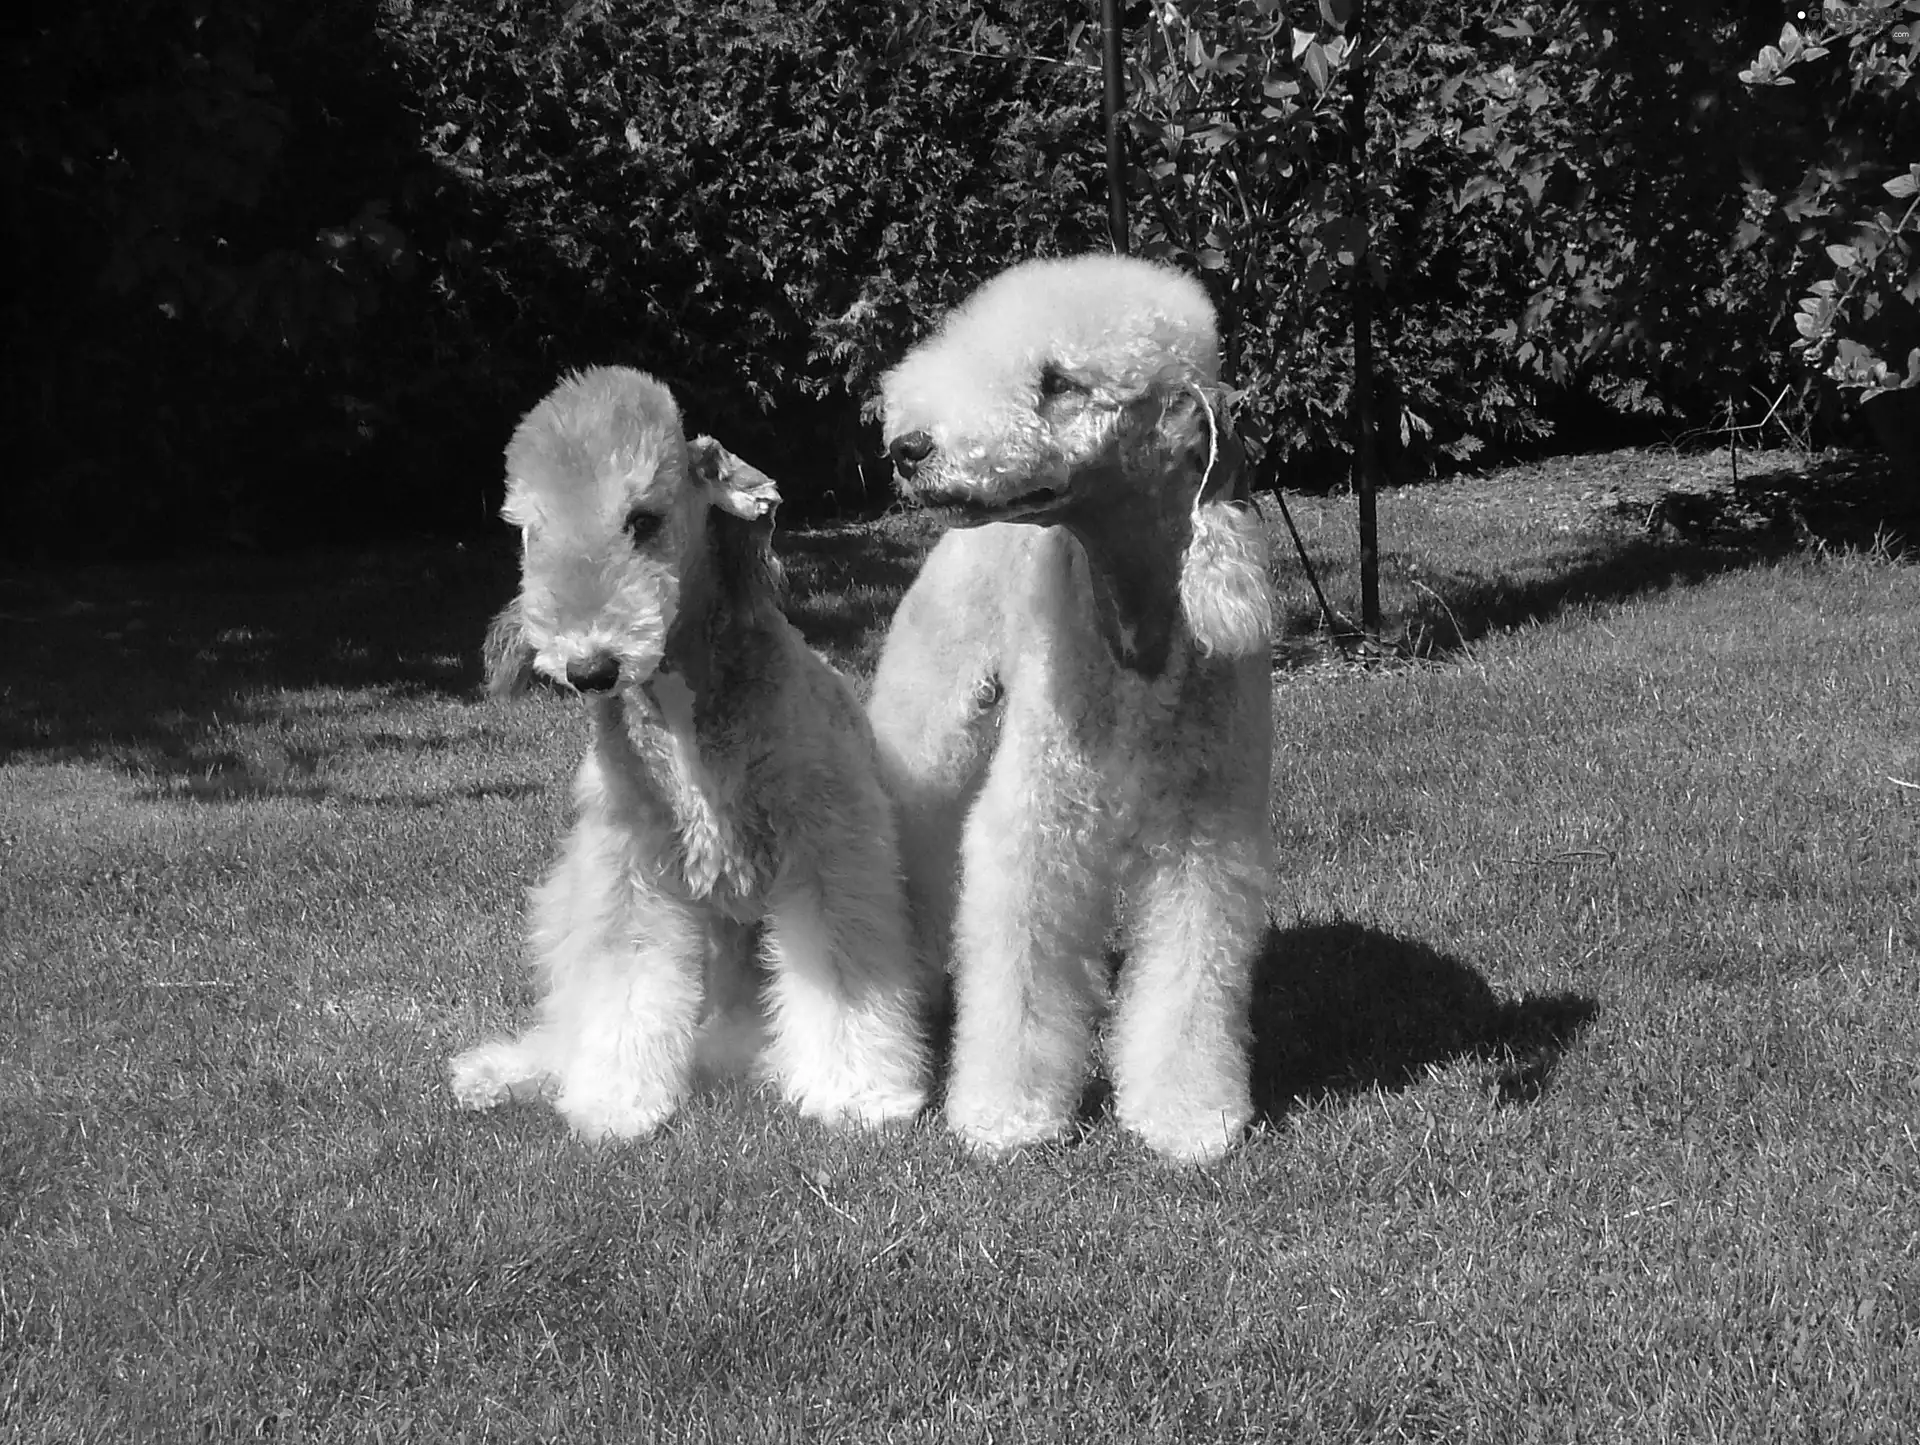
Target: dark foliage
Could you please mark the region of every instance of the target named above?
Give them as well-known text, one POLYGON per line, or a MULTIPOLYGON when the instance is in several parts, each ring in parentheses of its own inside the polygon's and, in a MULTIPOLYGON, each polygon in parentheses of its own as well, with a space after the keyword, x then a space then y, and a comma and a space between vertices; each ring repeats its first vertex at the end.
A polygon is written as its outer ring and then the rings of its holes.
POLYGON ((21 16, 4 117, 8 189, 29 202, 11 211, 6 233, 14 274, 33 278, 5 310, 7 429, 23 443, 4 503, 6 549, 26 556, 153 550, 184 543, 290 545, 420 529, 443 532, 487 524, 499 493, 499 450, 515 418, 570 365, 628 361, 659 373, 681 394, 690 419, 780 472, 797 504, 866 502, 858 408, 878 369, 955 296, 1011 256, 1088 245, 1072 218, 1098 219, 1084 192, 1098 172, 1097 79, 1066 65, 1061 21, 1037 5, 978 23, 980 44, 909 49, 887 6, 850 1, 682 0, 643 9, 587 4, 243 0, 225 8, 172 0, 98 1, 21 16))
MULTIPOLYGON (((569 366, 622 361, 660 373, 682 397, 689 419, 783 479, 790 515, 882 506, 887 492, 861 410, 879 371, 977 280, 1015 259, 1105 246, 1095 7, 862 0, 665 0, 649 7, 500 0, 35 1, 10 17, 0 132, 11 290, 0 313, 5 425, 16 451, 0 504, 0 548, 16 555, 90 555, 205 545, 287 546, 492 525, 502 443, 518 415, 569 366)), ((1912 147, 1911 64, 1864 83, 1831 64, 1796 87, 1744 85, 1738 75, 1782 18, 1767 0, 1694 0, 1649 12, 1600 0, 1521 5, 1495 17, 1425 0, 1375 0, 1367 7, 1369 164, 1352 169, 1344 101, 1351 0, 1224 0, 1129 10, 1136 242, 1204 273, 1223 307, 1231 370, 1271 478, 1333 475, 1344 455, 1350 354, 1346 303, 1356 265, 1378 286, 1385 439, 1401 476, 1535 444, 1570 415, 1648 415, 1677 430, 1753 415, 1808 374, 1793 355, 1795 299, 1840 252, 1900 290, 1908 243, 1861 241, 1859 202, 1912 147)))

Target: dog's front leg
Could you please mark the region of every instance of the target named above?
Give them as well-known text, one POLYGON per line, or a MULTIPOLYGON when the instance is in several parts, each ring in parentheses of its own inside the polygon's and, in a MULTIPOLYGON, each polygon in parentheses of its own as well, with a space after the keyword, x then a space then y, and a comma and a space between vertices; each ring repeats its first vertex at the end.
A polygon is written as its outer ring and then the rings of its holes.
POLYGON ((1105 945, 1114 913, 1110 846, 1094 770, 1034 718, 1040 737, 1012 721, 967 824, 962 847, 962 880, 955 932, 956 1020, 946 1114, 952 1129, 973 1147, 997 1150, 1058 1136, 1068 1128, 1086 1080, 1093 1024, 1106 994, 1105 945))
POLYGON ((535 892, 529 941, 546 983, 536 1032, 551 1069, 553 1105, 583 1138, 642 1138, 677 1108, 691 1081, 707 968, 707 911, 662 871, 662 857, 672 855, 672 832, 662 834, 654 785, 629 768, 610 778, 604 753, 596 747, 580 779, 580 813, 551 877, 535 892))

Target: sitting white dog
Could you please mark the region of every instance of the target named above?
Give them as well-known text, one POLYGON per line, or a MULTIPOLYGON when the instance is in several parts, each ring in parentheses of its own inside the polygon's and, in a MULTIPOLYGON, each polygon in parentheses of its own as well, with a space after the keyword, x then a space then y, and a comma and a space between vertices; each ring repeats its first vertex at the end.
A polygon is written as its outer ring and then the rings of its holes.
POLYGON ((898 607, 876 674, 870 711, 900 810, 909 893, 928 952, 950 959, 957 1001, 947 1120, 967 1143, 991 1152, 1057 1136, 1071 1126, 1102 1022, 1118 1120, 1170 1160, 1207 1161, 1237 1143, 1251 1117, 1249 1005, 1271 865, 1271 600, 1264 524, 1239 498, 1240 449, 1223 406, 1214 308, 1196 280, 1141 260, 1096 256, 1026 263, 989 280, 883 378, 886 441, 904 494, 988 522, 946 534, 898 607), (1111 984, 1107 948, 1120 924, 1127 962, 1111 984))
POLYGON ((764 927, 766 1067, 789 1100, 810 1117, 869 1124, 915 1114, 925 1101, 929 1060, 924 1028, 934 977, 916 955, 906 917, 893 816, 867 720, 846 681, 808 647, 783 614, 769 541, 778 494, 771 480, 705 438, 688 443, 668 389, 638 370, 599 367, 567 379, 520 423, 506 451, 509 488, 503 515, 524 530, 522 589, 488 638, 495 690, 510 690, 539 673, 585 699, 593 738, 575 785, 577 819, 551 874, 532 896, 529 945, 545 986, 537 1023, 521 1037, 478 1045, 452 1060, 451 1085, 462 1105, 484 1109, 517 1098, 546 1097, 582 1137, 644 1137, 669 1117, 690 1087, 698 1054, 730 1048, 733 1005, 754 994, 753 936, 764 927))

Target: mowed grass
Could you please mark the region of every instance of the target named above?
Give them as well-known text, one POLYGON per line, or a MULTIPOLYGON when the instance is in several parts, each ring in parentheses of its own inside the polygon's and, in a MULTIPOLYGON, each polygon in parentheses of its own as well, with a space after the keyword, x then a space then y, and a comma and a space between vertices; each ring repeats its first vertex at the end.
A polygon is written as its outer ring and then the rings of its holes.
MULTIPOLYGON (((743 1084, 698 1099, 656 1140, 598 1151, 574 1144, 547 1110, 457 1115, 442 1084, 449 1052, 526 1014, 518 910, 559 835, 584 720, 558 695, 506 708, 477 700, 476 640, 512 578, 510 554, 430 551, 20 579, 0 586, 10 666, 0 694, 0 1439, 557 1440, 1900 1441, 1920 1420, 1920 569, 1864 554, 1817 556, 1653 543, 1600 510, 1612 477, 1658 466, 1639 454, 1384 497, 1388 621, 1432 650, 1427 661, 1373 669, 1337 661, 1309 635, 1315 604, 1275 517, 1284 629, 1274 690, 1276 883, 1254 1014, 1259 1127, 1222 1165, 1169 1172, 1118 1131, 1090 1089, 1087 1125, 1067 1144, 990 1162, 962 1154, 934 1119, 873 1136, 824 1132, 743 1084)), ((784 536, 798 620, 844 664, 862 669, 929 533, 892 523, 784 536)), ((1340 608, 1352 610, 1348 503, 1289 499, 1340 608)))

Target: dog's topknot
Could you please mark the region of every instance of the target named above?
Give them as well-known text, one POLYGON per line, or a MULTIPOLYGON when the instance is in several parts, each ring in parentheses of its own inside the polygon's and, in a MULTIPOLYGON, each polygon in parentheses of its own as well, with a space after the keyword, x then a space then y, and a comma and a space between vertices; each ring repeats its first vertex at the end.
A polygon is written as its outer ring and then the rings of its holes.
MULTIPOLYGON (((1190 276, 1166 266, 1132 257, 1088 255, 1027 261, 987 281, 945 318, 934 340, 910 353, 883 381, 887 410, 918 411, 938 393, 976 396, 972 411, 1000 412, 1007 401, 992 394, 1015 386, 1027 391, 1050 371, 1062 372, 1111 403, 1188 383, 1217 384, 1219 363, 1216 311, 1202 286, 1190 276)), ((969 409, 950 402, 927 409, 947 413, 969 409)))
POLYGON ((522 526, 532 520, 522 512, 532 498, 527 493, 552 492, 584 477, 603 482, 617 476, 646 474, 659 467, 685 472, 686 457, 680 412, 669 390, 649 374, 629 367, 599 366, 569 375, 520 421, 505 451, 509 491, 504 516, 522 526))

